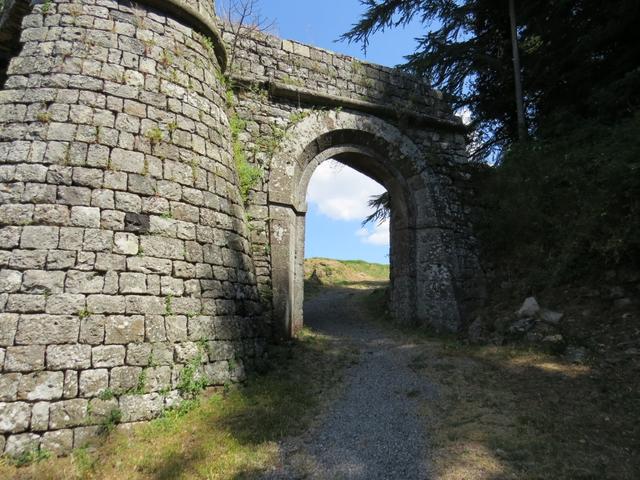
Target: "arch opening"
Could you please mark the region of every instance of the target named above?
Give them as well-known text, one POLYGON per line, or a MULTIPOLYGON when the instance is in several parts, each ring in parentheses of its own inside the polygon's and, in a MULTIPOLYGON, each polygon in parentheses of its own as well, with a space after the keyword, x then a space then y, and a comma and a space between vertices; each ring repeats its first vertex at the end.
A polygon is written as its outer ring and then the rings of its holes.
MULTIPOLYGON (((303 308, 305 287, 304 283, 305 273, 305 250, 308 222, 309 203, 307 194, 312 179, 321 166, 325 167, 332 162, 347 169, 342 171, 353 181, 357 182, 357 178, 363 176, 370 180, 380 188, 375 193, 386 192, 391 199, 390 217, 384 221, 389 226, 386 235, 386 259, 381 262, 389 264, 389 277, 377 287, 386 286, 390 292, 394 291, 396 265, 407 262, 409 259, 403 254, 407 250, 396 244, 402 243, 404 237, 398 233, 407 227, 408 217, 406 196, 399 183, 372 152, 355 144, 327 149, 308 164, 300 181, 298 197, 301 202, 298 213, 303 217, 296 227, 295 259, 293 283, 294 287, 293 335, 297 334, 304 324, 303 308), (349 169, 358 173, 356 177, 349 175, 349 169)), ((342 200, 352 197, 356 211, 345 215, 360 226, 367 215, 362 207, 355 206, 355 204, 366 205, 369 197, 364 198, 357 191, 357 186, 353 185, 354 189, 341 195, 342 200)), ((343 232, 331 241, 341 243, 345 241, 347 233, 343 232)), ((355 228, 352 234, 355 242, 363 242, 362 238, 357 238, 355 228)), ((351 260, 364 260, 357 253, 351 260)), ((350 227, 354 227, 354 223, 350 222, 350 227)), ((402 267, 397 271, 404 271, 402 267)))
POLYGON ((352 168, 382 185, 389 194, 391 200, 389 261, 390 265, 390 308, 393 318, 400 323, 415 324, 416 270, 415 265, 417 208, 412 191, 419 179, 411 163, 398 154, 399 149, 372 132, 354 129, 333 129, 320 134, 301 149, 298 154, 287 158, 289 165, 289 183, 273 177, 269 183, 281 189, 270 196, 270 215, 272 219, 272 268, 274 315, 277 336, 286 338, 295 335, 303 326, 305 220, 307 209, 306 195, 310 179, 320 164, 331 159, 352 168), (282 185, 288 187, 289 192, 283 192, 282 185), (406 179, 413 178, 413 185, 406 179))
POLYGON ((394 322, 410 326, 427 325, 439 330, 456 331, 460 324, 460 314, 456 297, 456 255, 451 230, 440 218, 443 200, 436 197, 441 190, 432 178, 426 156, 416 144, 396 127, 377 117, 344 110, 311 114, 291 129, 284 145, 271 161, 268 185, 268 196, 273 330, 275 338, 291 338, 302 326, 304 241, 307 187, 312 174, 321 163, 332 157, 382 184, 391 196, 390 249, 391 278, 389 300, 389 308, 394 322))

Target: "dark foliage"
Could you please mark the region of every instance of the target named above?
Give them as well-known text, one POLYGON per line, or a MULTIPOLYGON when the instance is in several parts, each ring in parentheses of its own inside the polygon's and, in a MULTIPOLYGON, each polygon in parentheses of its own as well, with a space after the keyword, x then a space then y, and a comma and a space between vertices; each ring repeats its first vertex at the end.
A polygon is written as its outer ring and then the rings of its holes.
POLYGON ((485 257, 516 275, 526 274, 540 287, 553 283, 562 283, 599 273, 608 268, 640 269, 640 140, 640 113, 611 127, 595 120, 575 126, 563 135, 551 140, 537 140, 511 147, 499 168, 489 169, 480 187, 483 213, 478 230, 485 257))
MULTIPOLYGON (((516 2, 517 20, 527 118, 531 135, 554 134, 559 117, 566 114, 586 118, 597 118, 608 122, 634 114, 640 100, 640 51, 636 32, 640 19, 640 3, 636 0, 532 0, 516 2)), ((363 43, 366 49, 370 35, 379 30, 401 26, 416 18, 422 21, 427 32, 419 41, 418 47, 402 67, 423 77, 452 97, 456 106, 466 106, 471 109, 486 147, 507 146, 517 138, 514 87, 509 29, 508 2, 504 0, 360 0, 367 8, 364 15, 342 39, 363 43)))

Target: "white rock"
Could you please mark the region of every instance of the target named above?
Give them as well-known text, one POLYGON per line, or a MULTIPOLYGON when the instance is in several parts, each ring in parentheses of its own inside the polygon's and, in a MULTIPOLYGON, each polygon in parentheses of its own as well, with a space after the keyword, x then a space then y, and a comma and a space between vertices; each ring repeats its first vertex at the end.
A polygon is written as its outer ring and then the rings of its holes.
POLYGON ((518 317, 523 318, 531 318, 537 315, 540 310, 539 304, 534 297, 529 297, 525 299, 523 304, 517 312, 518 317))
POLYGON ((545 309, 542 309, 539 314, 541 320, 546 323, 553 325, 557 325, 563 317, 565 315, 562 313, 553 311, 545 309))

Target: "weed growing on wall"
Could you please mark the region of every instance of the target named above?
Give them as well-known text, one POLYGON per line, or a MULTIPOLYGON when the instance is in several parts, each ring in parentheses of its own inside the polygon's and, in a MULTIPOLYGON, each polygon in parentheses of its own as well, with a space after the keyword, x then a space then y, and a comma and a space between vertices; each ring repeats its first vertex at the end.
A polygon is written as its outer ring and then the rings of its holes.
POLYGON ((244 148, 239 138, 240 133, 245 129, 246 123, 237 114, 233 114, 230 119, 230 125, 232 137, 232 142, 233 156, 236 168, 238 174, 240 194, 243 201, 246 205, 248 199, 249 191, 257 185, 262 178, 264 173, 261 168, 248 162, 244 148))
POLYGON ((206 379, 199 373, 199 369, 203 361, 203 355, 201 351, 197 356, 191 359, 183 368, 180 373, 180 379, 177 388, 183 398, 192 399, 196 397, 207 385, 206 379))

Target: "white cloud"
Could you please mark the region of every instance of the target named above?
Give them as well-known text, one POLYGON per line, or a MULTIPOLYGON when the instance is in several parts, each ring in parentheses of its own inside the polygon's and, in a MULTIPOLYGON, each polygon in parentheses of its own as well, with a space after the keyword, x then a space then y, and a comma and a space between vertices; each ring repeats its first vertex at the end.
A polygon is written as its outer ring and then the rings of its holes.
POLYGON ((367 204, 371 196, 383 193, 385 189, 381 185, 360 173, 335 161, 330 160, 321 164, 315 171, 308 186, 307 195, 307 201, 316 205, 321 213, 335 220, 362 220, 373 211, 367 204))
POLYGON ((387 220, 379 224, 376 224, 372 227, 367 226, 360 229, 355 234, 360 237, 364 243, 381 246, 389 246, 389 221, 387 220))
MULTIPOLYGON (((351 221, 355 220, 362 221, 374 211, 368 204, 370 196, 382 194, 386 190, 379 184, 368 177, 356 171, 333 160, 329 160, 319 165, 312 177, 307 190, 307 202, 316 205, 320 213, 334 220, 351 221)), ((357 230, 355 234, 363 243, 381 246, 389 246, 389 223, 386 221, 380 224, 368 225, 357 230)))

